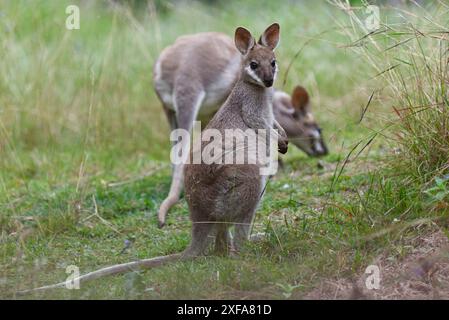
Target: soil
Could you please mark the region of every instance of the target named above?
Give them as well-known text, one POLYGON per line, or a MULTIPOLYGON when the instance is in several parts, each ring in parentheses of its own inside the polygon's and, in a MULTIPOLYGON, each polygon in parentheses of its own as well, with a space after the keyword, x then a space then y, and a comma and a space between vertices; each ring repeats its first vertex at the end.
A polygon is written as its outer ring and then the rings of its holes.
POLYGON ((380 277, 377 288, 371 272, 350 278, 328 279, 322 281, 320 285, 306 295, 304 299, 387 299, 391 300, 408 299, 449 299, 449 244, 448 237, 440 231, 419 238, 414 244, 411 252, 402 259, 398 259, 385 256, 381 256, 372 264, 378 267, 380 277))

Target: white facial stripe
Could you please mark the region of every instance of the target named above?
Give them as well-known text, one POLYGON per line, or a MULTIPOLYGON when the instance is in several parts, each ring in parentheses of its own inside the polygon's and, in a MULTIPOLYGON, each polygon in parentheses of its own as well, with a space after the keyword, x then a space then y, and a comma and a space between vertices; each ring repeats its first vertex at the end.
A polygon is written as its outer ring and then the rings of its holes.
POLYGON ((324 152, 324 150, 320 142, 321 141, 316 141, 314 144, 314 148, 316 152, 320 154, 324 152))
POLYGON ((314 140, 313 143, 314 147, 313 147, 316 153, 321 154, 324 152, 324 148, 321 142, 321 135, 319 131, 320 130, 313 130, 311 134, 314 140))
POLYGON ((273 77, 273 82, 275 82, 277 75, 279 68, 278 70, 278 65, 276 61, 276 64, 275 71, 273 77))
POLYGON ((257 82, 262 85, 263 85, 263 82, 262 81, 257 75, 250 67, 251 66, 247 66, 245 69, 245 70, 250 77, 257 82))
POLYGON ((320 134, 318 130, 313 130, 311 136, 312 134, 313 138, 318 139, 320 138, 320 134))

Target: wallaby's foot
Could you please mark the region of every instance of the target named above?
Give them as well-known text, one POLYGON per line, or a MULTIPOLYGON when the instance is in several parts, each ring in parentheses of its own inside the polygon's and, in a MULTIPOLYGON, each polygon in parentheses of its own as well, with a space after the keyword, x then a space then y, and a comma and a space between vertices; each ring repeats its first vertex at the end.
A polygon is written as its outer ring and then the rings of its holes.
MULTIPOLYGON (((247 241, 239 241, 236 243, 233 241, 231 241, 230 245, 228 248, 228 256, 231 257, 235 258, 235 257, 239 256, 240 253, 246 242, 247 241)), ((261 232, 259 233, 253 234, 249 236, 248 240, 251 242, 259 242, 265 239, 266 238, 266 234, 265 232, 261 232)))
POLYGON ((213 255, 221 257, 225 257, 230 256, 232 255, 233 249, 229 246, 226 247, 218 249, 220 248, 215 247, 213 251, 213 255))
POLYGON ((228 243, 222 241, 217 238, 215 241, 215 246, 213 252, 214 255, 219 256, 227 256, 230 250, 230 248, 228 245, 228 243))
POLYGON ((233 258, 234 259, 239 257, 239 251, 237 251, 237 250, 233 248, 233 249, 229 251, 228 257, 231 258, 233 258))
POLYGON ((223 225, 217 225, 215 230, 214 228, 215 238, 215 245, 214 254, 220 256, 228 256, 229 254, 233 249, 233 241, 231 233, 229 231, 227 226, 223 225))

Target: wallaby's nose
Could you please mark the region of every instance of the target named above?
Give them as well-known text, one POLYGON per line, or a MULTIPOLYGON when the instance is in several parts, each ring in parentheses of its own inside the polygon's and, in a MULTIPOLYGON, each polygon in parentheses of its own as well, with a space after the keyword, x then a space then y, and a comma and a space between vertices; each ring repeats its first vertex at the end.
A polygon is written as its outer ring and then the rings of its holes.
POLYGON ((263 81, 265 86, 267 87, 271 87, 273 84, 273 79, 267 79, 263 81))

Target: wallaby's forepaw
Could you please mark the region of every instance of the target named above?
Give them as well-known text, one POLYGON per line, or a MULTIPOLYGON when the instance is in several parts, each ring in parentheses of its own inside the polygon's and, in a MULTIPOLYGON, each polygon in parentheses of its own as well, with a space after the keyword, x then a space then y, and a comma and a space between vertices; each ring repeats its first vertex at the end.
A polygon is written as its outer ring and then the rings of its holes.
POLYGON ((164 227, 165 225, 165 221, 158 221, 158 228, 160 228, 160 229, 164 227))
POLYGON ((287 153, 288 149, 288 140, 283 140, 278 142, 278 153, 279 151, 282 155, 283 154, 287 153))

